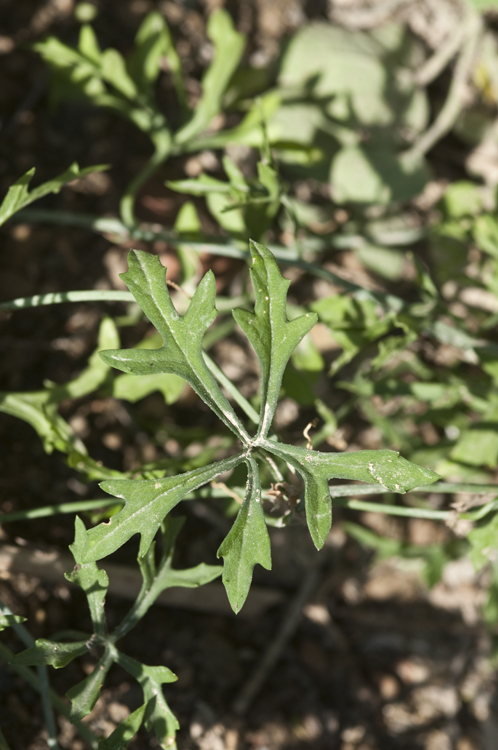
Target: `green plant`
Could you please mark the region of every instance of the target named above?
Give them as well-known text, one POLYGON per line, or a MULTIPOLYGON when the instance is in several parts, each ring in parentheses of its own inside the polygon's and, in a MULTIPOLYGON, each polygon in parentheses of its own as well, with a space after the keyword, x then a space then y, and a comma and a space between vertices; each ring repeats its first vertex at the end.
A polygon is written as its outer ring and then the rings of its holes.
MULTIPOLYGON (((84 589, 94 632, 33 642, 17 618, 4 607, 0 627, 14 627, 29 649, 16 655, 0 651, 27 680, 49 695, 46 666, 61 668, 82 654, 95 660, 92 673, 69 691, 71 711, 55 696, 50 697, 55 708, 67 714, 94 748, 98 741, 80 721, 92 708, 112 664, 122 667, 142 687, 143 703, 99 746, 102 750, 126 746, 142 724, 154 731, 161 747, 174 747, 177 724, 161 687, 176 678, 167 667, 142 665, 116 646, 147 612, 163 589, 173 586, 197 587, 222 576, 232 609, 239 612, 247 596, 256 564, 271 568, 269 525, 276 523, 262 507, 270 483, 291 481, 296 497, 286 498, 280 526, 305 516, 315 547, 322 547, 330 529, 332 504, 354 510, 452 522, 456 511, 431 507, 410 495, 406 504, 357 499, 362 495, 423 491, 440 476, 453 481, 436 484, 438 493, 496 492, 494 470, 498 463, 496 378, 497 346, 491 329, 497 319, 468 304, 466 317, 453 305, 447 282, 496 294, 497 227, 489 191, 468 182, 451 184, 427 226, 414 225, 404 202, 418 193, 428 179, 423 133, 428 121, 427 97, 414 75, 424 51, 399 25, 367 35, 319 24, 304 28, 289 44, 272 91, 251 69, 237 70, 245 42, 223 10, 211 14, 207 30, 215 48, 214 59, 202 79, 202 96, 195 109, 189 107, 183 72, 167 26, 159 12, 148 15, 136 35, 134 50, 126 60, 114 49, 101 50, 91 26, 82 27, 77 50, 52 37, 34 46, 52 69, 54 99, 80 98, 125 117, 150 139, 154 154, 122 194, 119 219, 24 209, 29 203, 100 167, 70 170, 29 193, 30 171, 12 187, 0 208, 0 224, 13 217, 79 226, 128 240, 166 239, 179 251, 182 287, 193 295, 190 303, 170 297, 160 259, 146 252, 131 251, 124 279, 130 291, 82 291, 41 295, 0 305, 4 310, 73 301, 116 300, 139 303, 127 317, 102 319, 97 348, 78 377, 60 385, 49 383, 36 392, 0 393, 0 411, 27 421, 37 431, 47 452, 58 450, 85 481, 98 480, 110 499, 85 500, 2 515, 1 521, 92 511, 89 528, 77 517, 72 551, 76 568, 65 576, 84 589), (220 442, 213 449, 200 431, 201 452, 196 457, 167 457, 118 472, 96 461, 60 412, 62 403, 97 393, 134 403, 156 390, 173 405, 187 383, 220 420, 220 442), (194 204, 183 204, 173 230, 141 225, 134 214, 137 192, 168 158, 208 148, 221 149, 230 143, 258 147, 261 156, 251 177, 226 155, 221 159, 225 175, 168 181, 170 190, 205 199, 206 209, 219 228, 218 237, 205 236, 194 204), (210 482, 231 471, 228 491, 241 499, 227 514, 237 517, 217 552, 224 566, 201 564, 183 571, 172 567, 173 552, 183 521, 173 511, 184 499, 216 497, 210 482), (109 580, 97 565, 138 533, 140 540, 138 561, 144 585, 123 622, 108 633, 103 605, 109 580), (252 345, 261 366, 260 392, 250 403, 206 353, 214 341, 232 331, 236 323, 252 345), (239 297, 216 300, 222 322, 216 321, 215 284, 211 271, 199 282, 198 250, 248 259, 253 292, 242 278, 239 297), (278 401, 283 394, 316 411, 325 423, 304 448, 281 441, 271 428, 278 401), (287 305, 287 287, 277 263, 291 265, 345 289, 298 308, 287 305), (330 330, 339 349, 328 370, 330 393, 342 392, 343 402, 336 410, 315 394, 314 383, 326 365, 307 335, 317 320, 330 330), (392 450, 317 451, 326 440, 337 448, 337 432, 352 414, 375 429, 381 446, 402 451, 408 461, 392 450), (348 248, 385 286, 369 290, 322 267, 324 253, 348 248), (162 57, 166 59, 179 107, 169 120, 157 104, 155 91, 162 57), (120 349, 118 328, 138 321, 143 313, 158 330, 131 349, 120 349), (298 199, 293 183, 306 178, 321 190, 330 184, 332 201, 298 199), (239 115, 239 125, 219 131, 211 129, 213 117, 226 111, 239 115), (466 275, 467 251, 472 242, 483 251, 474 265, 471 285, 466 275), (451 346, 459 355, 443 366, 429 351, 451 346), (408 263, 409 287, 403 292, 390 284, 401 279, 408 263), (346 206, 348 220, 337 226, 335 207, 346 206), (275 243, 283 231, 291 236, 290 247, 275 243), (327 484, 331 478, 365 483, 327 484), (433 430, 428 441, 423 434, 429 423, 433 430), (38 666, 39 678, 27 668, 38 666), (223 317, 234 308, 233 320, 223 317)), ((438 580, 447 561, 468 552, 477 570, 491 563, 492 576, 485 618, 492 632, 496 622, 498 577, 493 557, 498 508, 494 500, 457 516, 473 525, 467 539, 423 547, 393 540, 351 523, 343 526, 353 538, 382 556, 421 557, 429 586, 438 580)), ((48 697, 44 708, 52 748, 57 745, 48 697)))
POLYGON ((256 434, 251 435, 219 387, 204 358, 201 339, 216 316, 214 276, 209 272, 201 281, 184 315, 179 315, 173 305, 164 280, 165 271, 156 256, 132 250, 129 255, 129 270, 123 277, 138 303, 161 335, 164 345, 158 349, 105 350, 98 353, 105 364, 139 377, 168 373, 184 378, 241 443, 241 450, 226 458, 178 475, 149 479, 107 479, 100 486, 125 505, 107 521, 87 530, 81 520, 76 518, 75 541, 71 548, 77 567, 66 577, 81 586, 87 595, 94 630, 93 634, 80 634, 79 641, 68 643, 43 640, 15 657, 12 663, 20 666, 51 665, 59 669, 81 654, 102 652, 90 676, 70 690, 71 720, 78 721, 91 711, 110 666, 115 662, 138 680, 143 689, 144 703, 101 747, 113 747, 117 737, 136 729, 143 718, 163 747, 173 746, 177 725, 162 694, 161 684, 176 679, 167 668, 143 666, 120 652, 115 643, 137 623, 164 588, 175 585, 198 586, 215 578, 222 571, 216 566, 202 566, 179 572, 171 569, 173 542, 179 530, 178 519, 168 520, 168 515, 185 496, 242 463, 248 471, 245 498, 232 528, 217 552, 224 559, 223 580, 233 611, 238 612, 247 597, 255 564, 271 568, 270 543, 262 505, 262 489, 258 461, 264 458, 280 480, 281 474, 275 463, 289 466, 303 479, 303 499, 308 527, 316 547, 322 547, 331 525, 331 502, 328 480, 335 478, 372 482, 397 493, 437 481, 437 474, 411 464, 392 451, 362 451, 351 453, 324 453, 281 443, 270 433, 285 368, 294 349, 317 320, 311 312, 288 322, 286 314, 286 291, 289 283, 281 275, 274 258, 262 244, 251 243, 251 273, 255 296, 255 311, 236 309, 233 316, 255 349, 261 368, 261 405, 256 434), (107 575, 95 563, 111 554, 137 533, 141 536, 138 562, 143 578, 142 590, 127 616, 111 634, 106 631, 103 604, 108 582, 107 575), (161 531, 162 556, 156 564, 154 537, 161 531))

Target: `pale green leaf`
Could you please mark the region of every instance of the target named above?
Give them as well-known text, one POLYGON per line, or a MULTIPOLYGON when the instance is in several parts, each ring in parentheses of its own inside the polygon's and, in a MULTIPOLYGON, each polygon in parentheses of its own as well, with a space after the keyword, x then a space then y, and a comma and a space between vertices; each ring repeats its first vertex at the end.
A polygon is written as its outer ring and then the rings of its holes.
POLYGON ((8 615, 0 615, 0 632, 4 630, 9 627, 11 627, 15 624, 24 622, 28 619, 22 616, 8 615))
POLYGON ((121 94, 129 100, 134 101, 138 95, 138 91, 134 82, 127 72, 125 61, 118 51, 112 48, 108 48, 102 53, 101 60, 101 73, 104 80, 109 83, 121 94))
POLYGON ((114 322, 105 317, 101 324, 97 349, 90 358, 87 368, 73 380, 63 385, 57 386, 51 385, 40 391, 20 393, 0 393, 0 410, 28 422, 36 431, 43 442, 45 451, 50 454, 54 448, 66 453, 77 452, 83 456, 87 453, 84 444, 77 438, 69 425, 60 415, 57 410, 58 404, 67 398, 78 398, 95 390, 104 383, 109 373, 109 366, 102 361, 97 353, 101 348, 118 345, 119 339, 114 322))
POLYGON ((485 421, 476 424, 466 430, 461 436, 451 451, 450 456, 452 460, 457 461, 474 466, 487 466, 494 469, 498 464, 498 425, 497 416, 496 412, 485 421))
POLYGON ((258 434, 264 437, 268 434, 276 408, 285 367, 294 349, 304 336, 316 324, 317 316, 313 313, 308 313, 289 322, 286 313, 286 296, 290 282, 282 276, 272 253, 263 245, 251 241, 250 245, 252 260, 250 271, 256 299, 254 313, 243 310, 234 310, 233 316, 251 343, 258 357, 261 368, 261 408, 258 434))
POLYGON ((248 469, 248 479, 245 500, 229 533, 219 548, 217 555, 224 558, 223 575, 223 580, 231 606, 235 613, 239 612, 247 597, 251 584, 254 566, 259 563, 267 570, 271 569, 271 556, 270 541, 261 504, 261 489, 258 466, 253 459, 249 459, 247 463, 248 469))
POLYGON ((201 562, 199 565, 188 569, 178 570, 170 568, 161 573, 162 590, 173 587, 196 588, 209 583, 219 577, 222 573, 222 567, 219 565, 209 565, 201 562))
POLYGON ((33 666, 50 665, 57 669, 64 667, 77 657, 88 652, 88 642, 84 641, 64 643, 62 642, 56 642, 41 638, 36 641, 36 645, 25 650, 17 654, 14 658, 11 663, 20 666, 33 666))
POLYGON ((498 557, 498 514, 494 514, 484 525, 478 526, 470 531, 467 538, 471 546, 469 555, 476 571, 481 570, 489 561, 495 561, 498 557))
POLYGON ((116 378, 113 383, 111 392, 113 396, 133 403, 156 391, 162 393, 166 403, 171 404, 177 401, 185 387, 185 380, 176 375, 172 374, 145 375, 141 376, 124 374, 116 378))
POLYGON ((145 725, 148 730, 154 730, 159 746, 165 750, 176 750, 175 736, 179 726, 178 722, 165 700, 161 684, 175 682, 177 678, 172 671, 163 666, 147 666, 119 652, 117 660, 120 665, 139 682, 143 692, 144 700, 147 704, 145 725))
POLYGON ((89 714, 100 696, 101 689, 106 676, 112 664, 112 659, 106 651, 96 664, 91 674, 71 688, 66 694, 71 702, 70 722, 74 723, 79 721, 89 714))
POLYGON ((250 441, 246 431, 206 365, 202 349, 202 340, 206 330, 216 318, 215 299, 215 282, 212 272, 208 272, 199 284, 186 313, 182 316, 175 310, 165 282, 165 270, 158 257, 145 252, 131 250, 128 257, 129 270, 121 276, 147 316, 163 337, 163 347, 155 350, 132 349, 101 352, 100 356, 108 364, 130 374, 141 375, 157 373, 173 373, 185 379, 205 402, 230 429, 245 442, 250 441))
POLYGON ((108 738, 99 740, 98 750, 126 750, 130 742, 138 731, 142 723, 147 705, 147 703, 145 703, 129 715, 125 720, 121 722, 108 738))
POLYGON ((401 122, 417 132, 426 128, 428 116, 427 96, 416 87, 414 78, 409 69, 421 63, 423 52, 417 41, 409 37, 401 25, 389 24, 368 33, 346 29, 323 21, 304 25, 292 38, 283 57, 279 80, 283 86, 311 88, 318 99, 330 98, 329 112, 334 118, 347 119, 350 112, 358 122, 364 125, 386 126, 401 122))
POLYGON ((183 474, 156 480, 112 480, 100 483, 103 490, 125 501, 124 508, 106 522, 87 531, 84 541, 75 550, 79 560, 89 562, 100 559, 110 554, 120 547, 136 533, 141 533, 140 556, 145 554, 164 518, 188 493, 210 481, 220 474, 233 468, 241 461, 241 456, 237 455, 209 465, 183 474))
POLYGON ((58 193, 63 186, 67 183, 91 173, 102 171, 108 169, 108 165, 97 165, 80 170, 79 166, 74 162, 67 170, 57 177, 44 183, 33 190, 29 191, 29 185, 35 173, 35 169, 33 168, 27 172, 10 187, 0 207, 0 226, 4 223, 14 214, 34 201, 39 199, 50 193, 58 193))
POLYGON ((330 180, 334 200, 339 203, 353 202, 363 204, 375 203, 386 204, 392 201, 409 200, 421 192, 429 177, 428 169, 423 161, 415 163, 406 163, 393 152, 392 146, 381 143, 354 145, 342 148, 333 160, 330 175, 330 180))
POLYGON ((79 52, 90 60, 95 65, 100 66, 101 62, 101 52, 96 35, 93 29, 90 25, 86 24, 81 27, 79 41, 79 52))
POLYGON ((177 133, 175 140, 179 145, 191 140, 207 128, 214 117, 220 111, 223 97, 232 76, 238 65, 244 49, 245 41, 244 36, 236 31, 229 14, 223 9, 218 9, 211 14, 208 21, 207 32, 215 47, 215 55, 213 60, 202 80, 202 97, 196 107, 194 115, 190 121, 177 133))
POLYGON ((59 402, 66 398, 79 398, 96 390, 106 381, 110 371, 109 365, 107 365, 97 353, 102 350, 119 346, 119 335, 114 322, 111 318, 104 317, 100 326, 97 348, 89 358, 87 367, 76 378, 62 386, 58 386, 52 390, 52 399, 59 402))
POLYGON ((44 450, 48 453, 52 452, 54 448, 63 452, 69 452, 76 449, 82 455, 86 454, 85 446, 75 436, 70 426, 57 412, 57 403, 51 402, 51 391, 47 389, 43 391, 20 393, 0 393, 0 411, 9 414, 29 423, 36 431, 43 443, 44 450))
POLYGON ((324 453, 265 440, 263 445, 266 450, 283 459, 295 467, 304 479, 306 513, 309 530, 316 547, 321 548, 330 530, 331 522, 331 502, 328 481, 333 478, 356 480, 370 483, 375 482, 394 492, 404 493, 416 487, 433 483, 439 479, 438 475, 430 470, 420 467, 402 458, 397 452, 384 450, 343 453, 324 453))
POLYGON ((227 182, 213 178, 206 174, 202 174, 197 178, 186 179, 175 181, 168 181, 165 183, 168 188, 177 192, 197 196, 205 196, 214 193, 230 193, 231 186, 227 182))

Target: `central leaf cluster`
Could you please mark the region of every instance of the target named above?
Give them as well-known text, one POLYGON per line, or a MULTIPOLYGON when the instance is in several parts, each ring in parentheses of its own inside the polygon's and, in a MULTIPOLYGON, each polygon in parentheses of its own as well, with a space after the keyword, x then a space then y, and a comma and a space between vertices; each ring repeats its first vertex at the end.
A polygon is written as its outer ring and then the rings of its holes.
POLYGON ((214 276, 210 270, 199 284, 186 313, 182 316, 175 310, 165 282, 165 270, 157 256, 132 249, 128 256, 129 269, 122 277, 138 303, 164 340, 160 349, 107 350, 99 353, 104 362, 126 373, 141 376, 154 373, 172 373, 182 377, 243 444, 243 450, 234 456, 182 474, 157 480, 112 480, 101 483, 103 490, 125 501, 122 510, 108 521, 86 531, 75 551, 81 564, 97 561, 112 553, 136 533, 141 534, 140 557, 146 554, 164 518, 187 494, 241 463, 246 463, 248 475, 245 498, 233 526, 217 552, 224 559, 223 579, 232 608, 238 613, 248 595, 254 566, 258 563, 267 569, 271 567, 270 541, 261 502, 262 493, 259 468, 253 452, 263 450, 293 466, 303 479, 307 524, 316 547, 321 549, 331 527, 331 502, 328 480, 337 478, 379 483, 390 490, 402 493, 414 487, 436 481, 437 474, 409 463, 393 451, 360 451, 352 453, 324 453, 284 444, 268 437, 278 400, 285 368, 294 349, 315 324, 317 316, 311 312, 289 321, 286 314, 287 292, 290 282, 283 277, 271 252, 261 244, 250 242, 252 261, 250 271, 255 297, 254 312, 238 309, 233 312, 236 321, 251 343, 259 359, 261 371, 261 404, 257 434, 249 434, 207 366, 202 349, 203 336, 216 317, 214 276))

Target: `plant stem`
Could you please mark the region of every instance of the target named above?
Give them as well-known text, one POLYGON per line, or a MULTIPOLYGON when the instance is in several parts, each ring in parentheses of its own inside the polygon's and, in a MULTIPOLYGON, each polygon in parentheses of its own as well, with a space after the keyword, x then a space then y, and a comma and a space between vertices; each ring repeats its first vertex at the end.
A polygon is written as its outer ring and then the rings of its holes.
MULTIPOLYGON (((48 735, 48 745, 51 750, 58 750, 57 735, 57 730, 53 713, 48 676, 48 672, 46 666, 39 666, 37 669, 39 685, 39 690, 41 698, 44 717, 48 735)), ((26 629, 21 623, 14 622, 11 627, 18 636, 28 648, 35 646, 35 641, 26 629)), ((13 615, 13 612, 0 599, 0 613, 4 615, 13 615)))
POLYGON ((58 514, 66 514, 97 509, 102 507, 106 507, 120 504, 119 499, 113 499, 103 498, 96 500, 85 500, 58 504, 8 513, 0 514, 0 524, 10 522, 21 520, 28 520, 38 518, 47 517, 58 514))
POLYGON ((86 290, 84 291, 76 291, 49 293, 41 295, 35 295, 31 297, 18 298, 8 302, 0 303, 0 311, 5 310, 16 310, 28 308, 69 302, 118 301, 135 302, 133 295, 129 292, 122 290, 86 290))
POLYGON ((127 187, 121 200, 120 205, 120 213, 122 221, 126 227, 134 227, 137 223, 135 215, 135 205, 136 197, 140 189, 168 157, 171 152, 171 147, 167 148, 157 148, 142 169, 134 178, 127 187))
POLYGON ((386 514, 390 515, 433 520, 446 520, 454 514, 454 511, 442 510, 437 510, 425 508, 417 508, 402 506, 387 505, 353 499, 338 498, 334 500, 334 505, 360 511, 368 511, 386 514))
MULTIPOLYGON (((14 655, 4 644, 0 642, 0 655, 9 666, 21 676, 23 680, 38 692, 41 692, 41 687, 39 679, 36 673, 28 667, 11 664, 14 655)), ((95 734, 82 722, 73 722, 73 724, 83 739, 91 746, 92 750, 97 750, 98 746, 98 740, 95 734)), ((58 712, 69 720, 70 718, 70 706, 54 691, 50 689, 49 693, 52 703, 58 712)))
POLYGON ((235 401, 242 409, 252 422, 257 425, 259 421, 259 415, 231 381, 227 377, 211 358, 204 351, 204 356, 207 366, 218 381, 231 394, 235 401))
MULTIPOLYGON (((103 234, 118 234, 122 240, 138 240, 149 242, 162 239, 174 246, 187 246, 199 253, 205 253, 241 259, 249 259, 249 252, 232 242, 215 238, 198 241, 179 236, 158 225, 127 226, 117 219, 103 219, 90 215, 73 214, 66 212, 35 209, 28 209, 17 213, 14 219, 21 221, 38 221, 85 228, 103 234)), ((296 248, 269 244, 269 248, 279 263, 294 266, 323 279, 350 292, 361 292, 363 296, 383 306, 396 311, 401 310, 405 304, 402 299, 394 295, 368 290, 318 265, 302 260, 296 248)), ((355 238, 339 236, 336 241, 331 242, 332 246, 341 248, 350 247, 354 239, 362 243, 366 240, 362 237, 355 238)))

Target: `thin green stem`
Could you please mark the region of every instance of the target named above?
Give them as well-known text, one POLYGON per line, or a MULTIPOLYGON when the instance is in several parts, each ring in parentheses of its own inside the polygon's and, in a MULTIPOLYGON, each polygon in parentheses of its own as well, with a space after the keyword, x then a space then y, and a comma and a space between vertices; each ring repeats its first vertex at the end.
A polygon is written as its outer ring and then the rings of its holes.
POLYGON ((234 400, 242 409, 252 422, 257 425, 259 421, 259 415, 231 381, 227 377, 211 358, 205 353, 203 354, 208 367, 214 376, 223 387, 230 393, 234 400))
MULTIPOLYGON (((51 750, 58 750, 57 735, 57 730, 51 702, 48 672, 46 666, 38 666, 37 671, 40 688, 39 690, 41 698, 44 717, 48 735, 48 745, 51 750)), ((29 648, 35 646, 35 641, 26 629, 21 623, 14 622, 11 627, 25 645, 29 648)), ((9 607, 0 600, 0 613, 4 615, 14 615, 9 607)))
POLYGON ((117 505, 121 502, 117 499, 104 498, 96 500, 85 500, 58 504, 37 508, 11 512, 0 514, 0 524, 21 520, 29 520, 37 518, 49 517, 58 514, 67 514, 93 510, 105 507, 117 505))
MULTIPOLYGON (((117 234, 124 240, 138 240, 149 242, 162 239, 174 246, 187 246, 200 254, 205 253, 249 260, 250 256, 249 252, 230 240, 216 238, 197 241, 179 236, 163 227, 157 228, 157 225, 128 226, 117 219, 103 219, 90 215, 73 214, 66 212, 35 209, 28 209, 18 213, 13 219, 20 221, 36 221, 80 227, 103 234, 117 234)), ((302 260, 298 248, 286 247, 270 244, 269 248, 279 263, 296 267, 351 292, 361 292, 364 297, 372 300, 383 306, 396 311, 401 310, 405 304, 402 299, 394 295, 371 291, 345 279, 319 265, 302 260)), ((350 237, 339 236, 336 240, 328 242, 333 246, 349 247, 352 241, 350 237)))
POLYGON ((335 498, 334 505, 360 511, 368 511, 397 516, 435 520, 446 520, 452 516, 454 511, 437 510, 425 508, 411 508, 404 506, 398 506, 379 504, 379 503, 343 498, 335 498))
POLYGON ((125 635, 136 626, 136 625, 144 616, 153 604, 159 595, 166 587, 164 581, 166 571, 171 565, 171 558, 166 558, 159 567, 151 584, 148 589, 143 588, 132 607, 120 624, 116 629, 112 635, 113 644, 125 635))
POLYGON ((171 148, 156 148, 153 154, 141 170, 128 185, 120 202, 120 213, 122 221, 126 227, 134 227, 137 223, 135 215, 135 203, 138 192, 164 162, 171 153, 171 148))
POLYGON ((0 310, 16 310, 55 304, 80 302, 107 301, 112 302, 119 301, 134 302, 135 300, 131 293, 123 290, 86 290, 84 291, 76 291, 49 293, 41 295, 35 295, 31 297, 19 298, 12 300, 8 302, 0 303, 0 310))
MULTIPOLYGON (((14 655, 4 644, 0 642, 0 657, 28 684, 38 692, 41 692, 41 687, 39 679, 35 671, 28 667, 16 665, 11 663, 14 655)), ((81 736, 90 746, 94 750, 98 750, 98 739, 94 733, 82 722, 73 722, 73 724, 81 736)), ((54 690, 50 689, 49 694, 53 705, 58 712, 70 721, 70 706, 54 690)))

